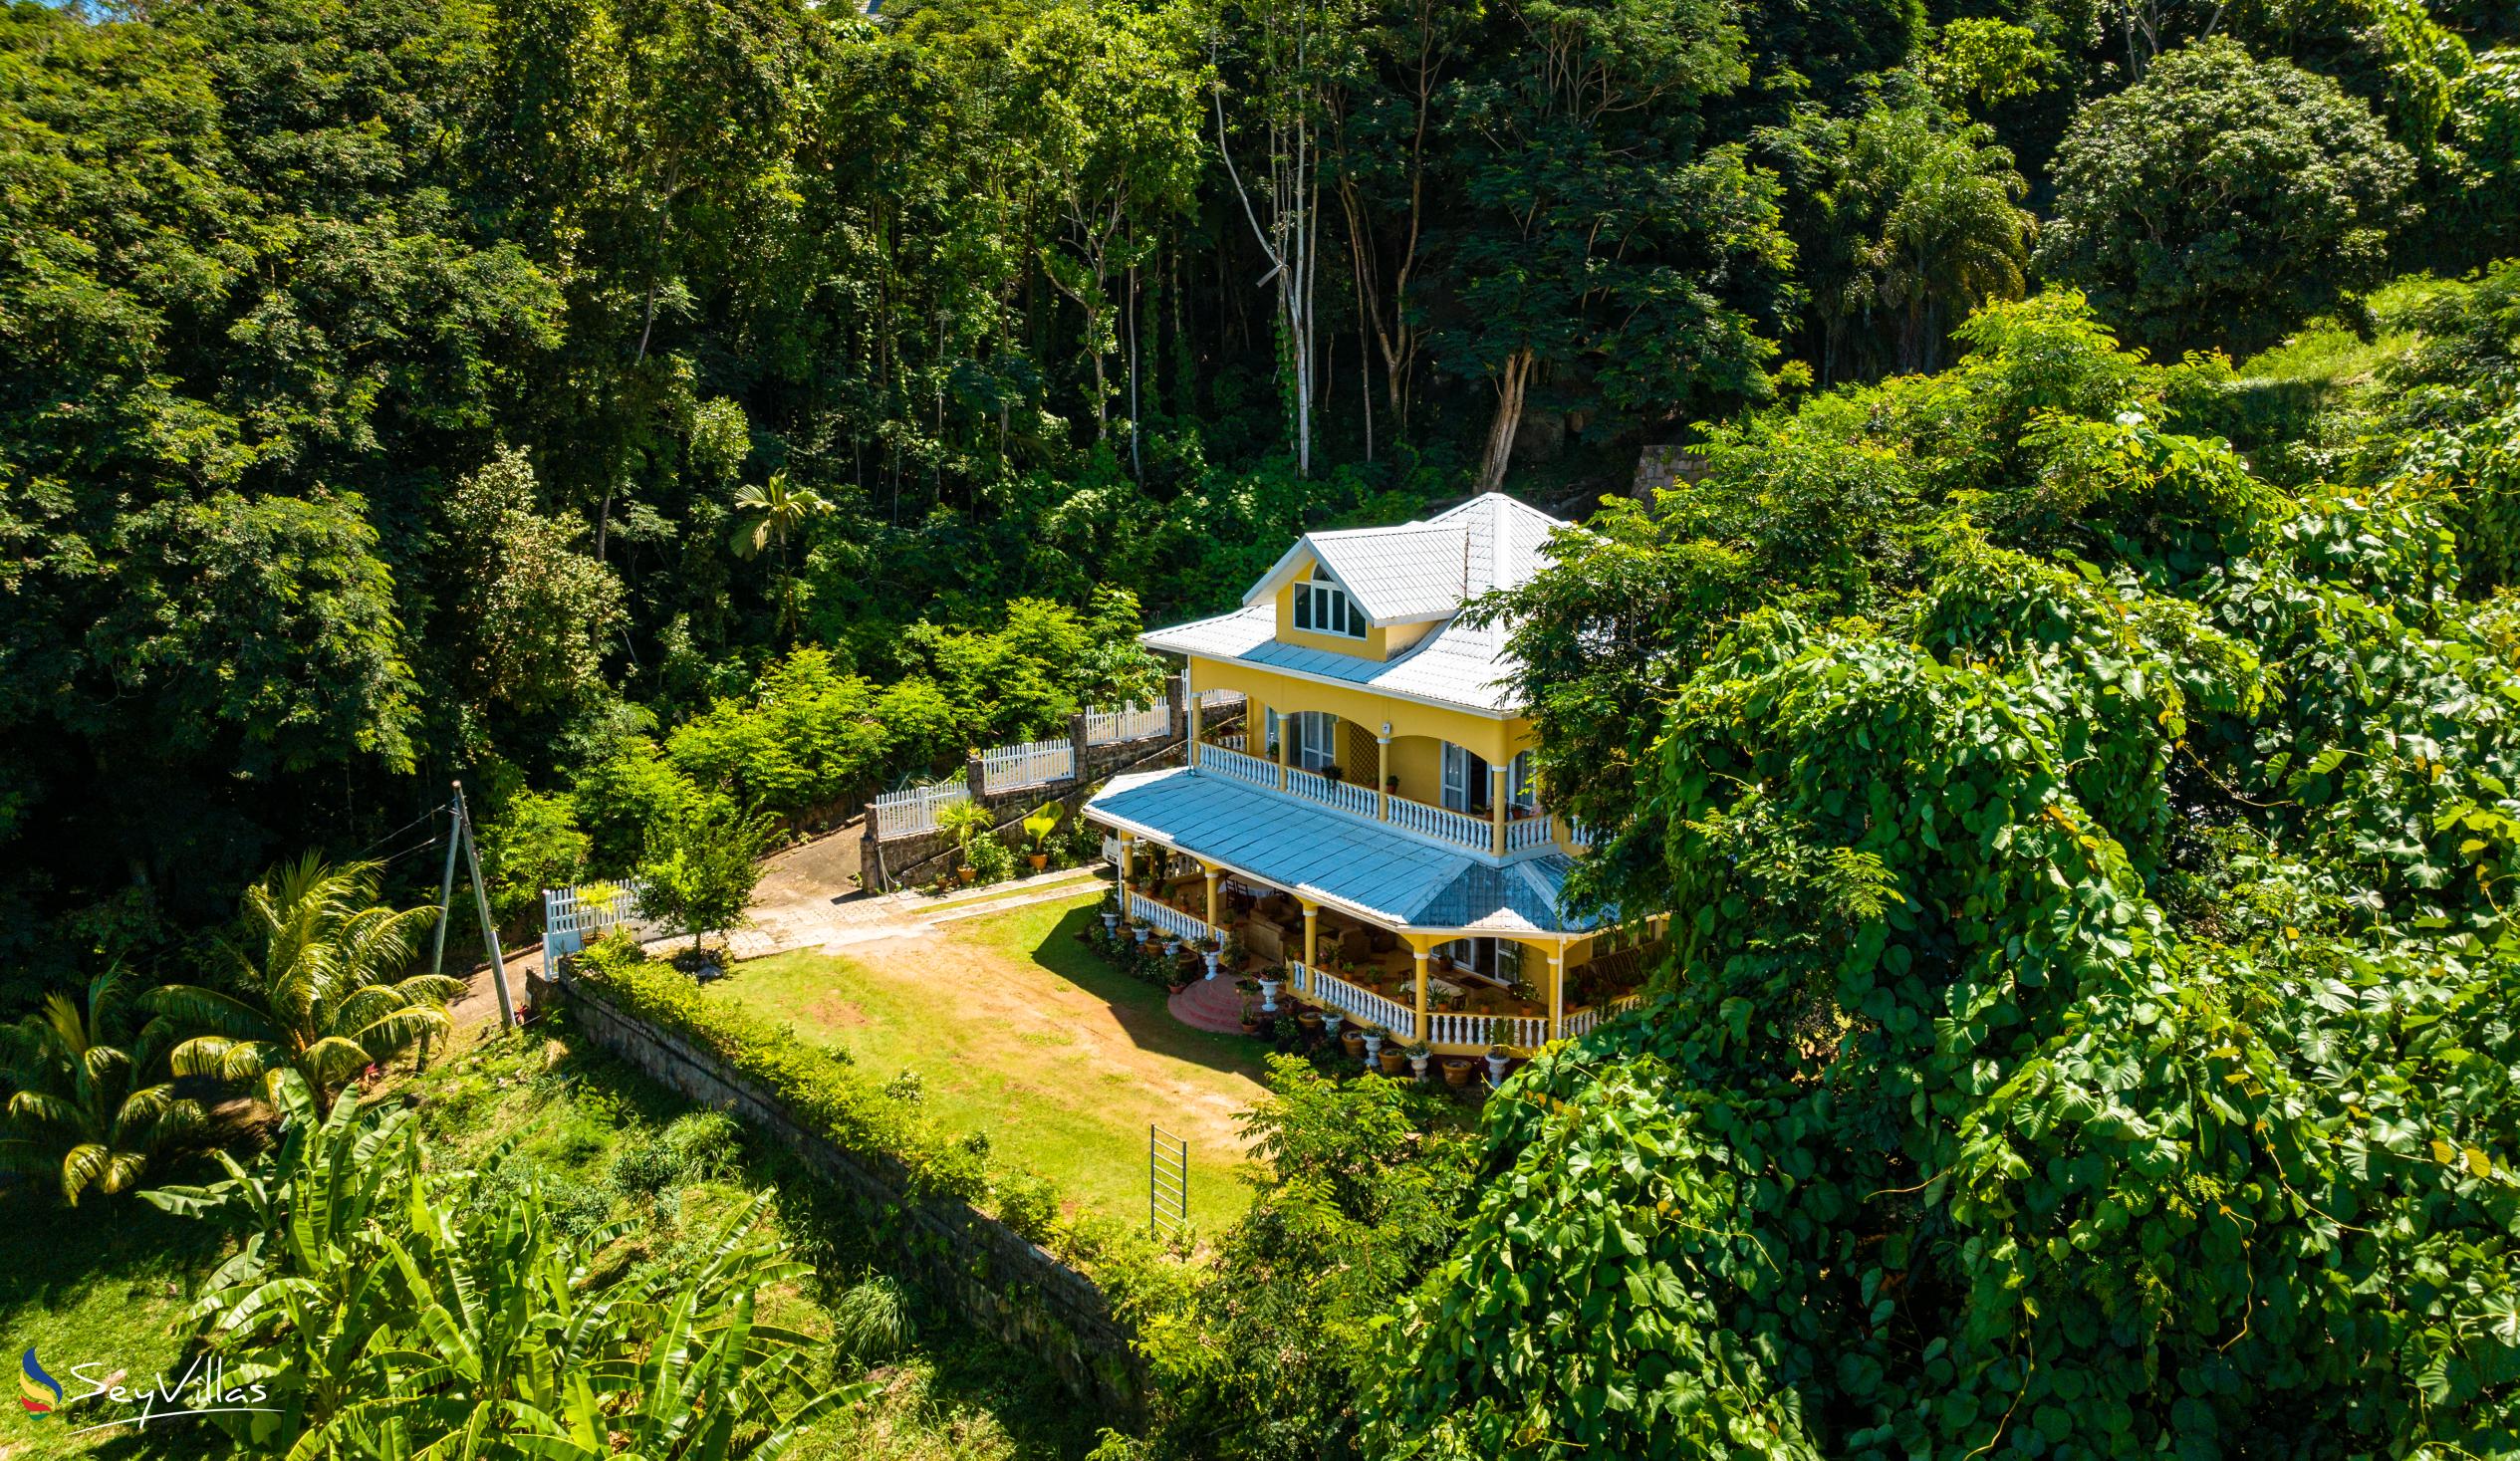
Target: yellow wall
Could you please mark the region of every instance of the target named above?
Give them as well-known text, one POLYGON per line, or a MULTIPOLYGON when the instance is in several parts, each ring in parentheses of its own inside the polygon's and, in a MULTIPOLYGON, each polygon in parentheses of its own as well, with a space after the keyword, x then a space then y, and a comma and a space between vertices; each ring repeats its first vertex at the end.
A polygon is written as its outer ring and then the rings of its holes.
MULTIPOLYGON (((1362 726, 1369 737, 1379 735, 1383 723, 1390 723, 1393 737, 1430 737, 1459 743, 1494 764, 1535 743, 1528 719, 1498 719, 1380 694, 1362 686, 1326 684, 1235 661, 1195 657, 1190 667, 1191 683, 1201 690, 1220 688, 1239 690, 1251 701, 1255 731, 1263 724, 1262 709, 1274 709, 1285 715, 1300 711, 1325 711, 1362 726)), ((1343 769, 1361 779, 1371 775, 1372 743, 1369 738, 1364 760, 1354 766, 1343 760, 1343 769)), ((1395 753, 1426 756, 1430 767, 1437 752, 1429 745, 1409 751, 1395 744, 1395 753)), ((1427 773, 1422 784, 1432 790, 1440 768, 1427 773)), ((1252 741, 1253 754, 1262 754, 1259 740, 1252 741)))
POLYGON ((1434 738, 1418 736, 1394 740, 1391 747, 1392 773, 1400 778, 1398 794, 1409 799, 1433 805, 1440 805, 1441 779, 1441 760, 1440 743, 1434 738))
POLYGON ((1394 625, 1370 625, 1362 638, 1296 627, 1292 610, 1297 587, 1308 579, 1318 560, 1307 554, 1296 570, 1296 580, 1280 587, 1275 596, 1275 638, 1280 642, 1381 661, 1386 660, 1414 646, 1441 620, 1430 620, 1394 625))

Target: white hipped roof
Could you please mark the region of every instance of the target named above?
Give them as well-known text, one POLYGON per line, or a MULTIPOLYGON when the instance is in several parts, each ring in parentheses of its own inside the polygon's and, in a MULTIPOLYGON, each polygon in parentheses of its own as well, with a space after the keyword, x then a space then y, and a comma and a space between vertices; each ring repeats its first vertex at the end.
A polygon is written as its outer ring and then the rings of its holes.
POLYGON ((1307 677, 1349 683, 1381 693, 1498 716, 1516 713, 1513 686, 1519 667, 1505 651, 1508 626, 1472 627, 1455 618, 1463 605, 1492 589, 1520 586, 1547 565, 1547 539, 1564 522, 1503 495, 1491 492, 1420 523, 1307 534, 1247 592, 1240 610, 1144 633, 1139 641, 1156 650, 1238 661, 1307 677), (1402 653, 1384 661, 1277 641, 1273 595, 1314 560, 1330 573, 1376 625, 1446 620, 1402 653))

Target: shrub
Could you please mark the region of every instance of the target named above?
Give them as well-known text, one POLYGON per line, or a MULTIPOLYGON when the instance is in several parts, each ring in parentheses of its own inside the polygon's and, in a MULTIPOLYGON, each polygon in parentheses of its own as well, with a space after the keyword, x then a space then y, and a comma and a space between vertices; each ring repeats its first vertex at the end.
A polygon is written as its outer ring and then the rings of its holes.
POLYGON ((913 1106, 888 1096, 870 1077, 816 1049, 779 1037, 773 1026, 737 1006, 710 1001, 692 978, 645 958, 631 941, 616 934, 579 956, 576 973, 582 985, 626 1014, 683 1038, 731 1066, 799 1121, 854 1152, 899 1161, 912 1188, 920 1193, 976 1202, 985 1191, 985 1162, 940 1133, 913 1106))
POLYGON ((1060 1212, 1060 1194, 1056 1182, 1030 1171, 1003 1175, 995 1185, 995 1203, 1000 1221, 1026 1239, 1045 1247, 1051 1246, 1060 1212))
POLYGON ((863 1367, 882 1363, 907 1352, 916 1334, 908 1296, 892 1277, 878 1275, 846 1290, 832 1306, 834 1350, 844 1361, 863 1367))

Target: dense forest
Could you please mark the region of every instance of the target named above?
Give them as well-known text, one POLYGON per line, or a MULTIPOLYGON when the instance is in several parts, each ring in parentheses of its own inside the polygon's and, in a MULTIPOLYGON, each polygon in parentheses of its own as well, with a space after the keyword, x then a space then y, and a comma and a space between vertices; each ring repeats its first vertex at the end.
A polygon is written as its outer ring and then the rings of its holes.
MULTIPOLYGON (((2494 0, 899 0, 864 12, 777 0, 17 0, 0 19, 0 1009, 9 1109, 0 1162, 79 1201, 194 1173, 212 1097, 254 1092, 287 1121, 269 1153, 149 1201, 235 1236, 189 1318, 299 1379, 328 1370, 327 1325, 479 1358, 467 1293, 528 1294, 517 1334, 591 1333, 626 1368, 537 1348, 504 1380, 411 1362, 390 1437, 537 1433, 549 1454, 742 1454, 845 1411, 863 1425, 906 1311, 862 1213, 817 1222, 806 1182, 761 1198, 721 1114, 631 1119, 563 1040, 493 1042, 362 1113, 363 1082, 448 1033, 457 980, 420 974, 451 778, 475 799, 491 905, 522 928, 543 884, 710 862, 731 921, 779 831, 1159 684, 1142 625, 1225 606, 1304 529, 1399 519, 1492 488, 1579 519, 1542 575, 1474 609, 1509 622, 1552 805, 1603 834, 1570 885, 1585 908, 1669 916, 1643 1009, 1542 1050, 1469 1115, 1439 1093, 1282 1058, 1249 1120, 1255 1202, 1188 1264, 1128 1229, 1064 1219, 1055 1193, 918 1113, 918 1086, 709 1005, 695 982, 619 939, 586 963, 643 1014, 709 1031, 839 1139, 887 1153, 1089 1272, 1135 1329, 1148 1412, 1101 1461, 1378 1456, 2490 1456, 2520 1452, 2520 951, 2507 913, 2520 860, 2520 11, 2494 0), (713 1346, 690 1377, 657 1333, 750 1334, 755 1296, 820 1270, 833 1336, 713 1346), (613 1302, 576 1309, 618 1206, 646 1225, 613 1302), (724 1190, 706 1241, 660 1193, 695 1172, 724 1190), (576 1164, 520 1176, 499 1144, 537 1129, 576 1164), (1635 491, 1642 451, 1680 479, 1635 491), (324 1189, 317 1239, 287 1205, 324 1189)), ((311 1454, 386 1454, 345 1387, 297 1384, 311 1454)))
POLYGON ((872 17, 772 0, 157 0, 127 9, 12 5, 0 51, 0 518, 9 545, 0 657, 0 938, 15 999, 93 958, 146 961, 173 951, 264 867, 307 847, 395 857, 454 775, 475 789, 511 908, 539 875, 630 855, 644 823, 677 797, 722 797, 778 812, 849 799, 1150 684, 1127 637, 1142 619, 1222 605, 1303 526, 1395 518, 1485 484, 1574 511, 1627 486, 1639 444, 1697 445, 1743 409, 1949 361, 1961 323, 1983 304, 2070 285, 2131 345, 2248 355, 2320 316, 2370 335, 2369 290, 2415 268, 2450 277, 2505 251, 2519 207, 2520 65, 2500 6, 2388 0, 2025 3, 1936 11, 1898 0, 1520 0, 1483 9, 1360 0, 1150 4, 910 0, 872 17), (766 741, 801 765, 741 778, 766 741))

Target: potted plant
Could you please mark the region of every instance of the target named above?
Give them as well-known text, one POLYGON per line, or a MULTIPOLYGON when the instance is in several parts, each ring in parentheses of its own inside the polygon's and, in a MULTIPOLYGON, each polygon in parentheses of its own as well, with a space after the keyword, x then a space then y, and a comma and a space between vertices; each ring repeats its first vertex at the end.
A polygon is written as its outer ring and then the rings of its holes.
POLYGON ((1446 1085, 1451 1088, 1463 1088, 1468 1085, 1473 1063, 1466 1057, 1451 1056, 1443 1059, 1442 1068, 1446 1085))
POLYGON ((1362 1059, 1365 1054, 1368 1037, 1367 1028, 1359 1024, 1352 1024, 1344 1029, 1340 1037, 1342 1046, 1349 1057, 1353 1059, 1362 1059))
POLYGON ((1201 937, 1194 946, 1203 957, 1205 968, 1205 978, 1215 979, 1219 973, 1220 955, 1220 946, 1217 939, 1210 935, 1201 937))
POLYGON ((1372 1027, 1367 1027, 1362 1041, 1364 1058, 1367 1070, 1372 1071, 1379 1065, 1380 1056, 1386 1040, 1385 1033, 1372 1027))
POLYGON ((1395 775, 1389 775, 1385 778, 1385 790, 1391 795, 1397 795, 1399 791, 1399 778, 1395 775))
POLYGON ((994 835, 994 825, 988 810, 977 803, 964 801, 942 808, 935 817, 937 829, 955 838, 959 858, 954 874, 959 884, 968 885, 974 880, 977 870, 972 857, 973 844, 978 837, 994 835))
POLYGON ((1345 1019, 1344 1013, 1334 1008, 1323 1011, 1323 1033, 1330 1039, 1336 1042, 1342 1040, 1341 1027, 1345 1019))
POLYGON ((1493 1046, 1488 1051, 1485 1058, 1489 1073, 1491 1086, 1500 1085, 1506 1074, 1511 1062, 1511 1050, 1502 1046, 1493 1046))
POLYGON ((1334 763, 1324 766, 1319 773, 1324 780, 1335 786, 1344 783, 1345 773, 1342 767, 1334 763))
POLYGON ((1318 1010, 1304 1009, 1297 1014, 1297 1024, 1308 1034, 1317 1033, 1323 1030, 1325 1026, 1324 1016, 1318 1010))
POLYGON ((1277 1000, 1284 983, 1282 969, 1272 967, 1259 978, 1258 982, 1263 998, 1262 1008, 1264 1013, 1275 1014, 1278 1008, 1277 1000))
POLYGON ((1259 988, 1258 981, 1243 977, 1234 983, 1240 997, 1240 1022, 1243 1033, 1247 1035, 1259 1034, 1263 1019, 1256 997, 1259 988))
POLYGON ((1397 1079, 1406 1067, 1406 1062, 1402 1047, 1395 1042, 1386 1040, 1378 1053, 1378 1063, 1382 1074, 1388 1078, 1397 1079))
POLYGON ((1409 1044, 1402 1053, 1416 1081, 1423 1083, 1426 1078, 1427 1066, 1431 1056, 1431 1049, 1423 1040, 1409 1044))
POLYGON ((1048 858, 1048 839, 1056 829, 1062 812, 1061 805, 1054 800, 1037 806, 1023 821, 1022 829, 1029 843, 1028 861, 1033 871, 1038 872, 1045 868, 1048 858))

